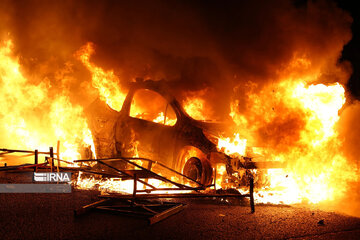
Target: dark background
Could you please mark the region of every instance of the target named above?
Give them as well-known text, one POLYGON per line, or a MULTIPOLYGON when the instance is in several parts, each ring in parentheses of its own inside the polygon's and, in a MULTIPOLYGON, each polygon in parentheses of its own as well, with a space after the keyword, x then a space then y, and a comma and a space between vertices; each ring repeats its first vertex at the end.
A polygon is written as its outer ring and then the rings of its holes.
POLYGON ((360 35, 359 37, 360 31, 360 20, 359 18, 360 14, 359 7, 356 6, 356 1, 344 0, 336 0, 339 7, 349 12, 353 18, 352 29, 353 36, 351 41, 344 47, 341 60, 346 60, 350 61, 353 67, 353 73, 350 78, 348 83, 348 87, 351 92, 356 98, 360 99, 360 79, 359 81, 360 73, 360 35))

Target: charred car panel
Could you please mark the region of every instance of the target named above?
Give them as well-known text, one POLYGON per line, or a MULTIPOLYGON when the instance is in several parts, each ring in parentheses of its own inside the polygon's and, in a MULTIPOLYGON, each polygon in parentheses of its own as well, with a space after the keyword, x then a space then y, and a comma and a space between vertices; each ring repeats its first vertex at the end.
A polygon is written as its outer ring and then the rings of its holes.
POLYGON ((124 157, 131 157, 137 154, 141 157, 148 158, 165 164, 170 167, 187 175, 204 184, 210 183, 212 178, 212 164, 229 160, 223 153, 223 158, 211 158, 211 153, 218 153, 216 145, 207 138, 204 134, 204 130, 211 132, 219 132, 220 125, 202 122, 192 119, 184 110, 177 100, 171 95, 168 87, 164 82, 147 80, 148 81, 138 82, 132 84, 120 112, 111 109, 104 103, 99 100, 95 101, 89 108, 87 112, 90 127, 93 134, 97 156, 98 158, 123 156, 124 157), (176 115, 177 120, 174 126, 168 126, 150 121, 129 116, 132 102, 135 92, 141 89, 145 89, 153 91, 161 95, 173 109, 176 115), (191 154, 188 150, 192 150, 191 154))

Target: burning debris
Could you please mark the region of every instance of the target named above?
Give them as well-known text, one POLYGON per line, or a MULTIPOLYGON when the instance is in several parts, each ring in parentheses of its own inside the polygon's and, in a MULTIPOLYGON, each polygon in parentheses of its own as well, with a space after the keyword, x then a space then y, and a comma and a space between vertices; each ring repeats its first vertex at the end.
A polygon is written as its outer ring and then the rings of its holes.
MULTIPOLYGON (((250 183, 250 187, 249 194, 231 193, 200 193, 199 191, 206 191, 215 186, 216 180, 206 185, 186 175, 176 171, 158 162, 143 158, 124 158, 126 157, 115 158, 80 160, 75 160, 76 163, 84 163, 95 162, 106 167, 106 170, 102 169, 97 171, 97 168, 88 166, 72 167, 61 167, 60 162, 67 162, 58 158, 59 154, 59 146, 56 154, 51 147, 49 152, 45 152, 20 150, 0 149, 0 157, 14 153, 27 154, 15 157, 30 157, 34 156, 34 164, 26 164, 17 166, 5 167, 0 168, 0 171, 25 171, 34 168, 34 181, 49 182, 54 181, 60 185, 54 184, 37 186, 43 188, 42 192, 52 192, 63 193, 68 192, 69 185, 60 183, 65 182, 70 182, 71 174, 59 172, 59 170, 65 170, 77 173, 77 181, 83 183, 88 180, 81 177, 82 173, 100 176, 99 178, 108 177, 116 181, 115 186, 118 186, 109 190, 122 192, 122 194, 103 194, 99 197, 106 198, 75 210, 77 216, 83 214, 92 209, 115 212, 140 217, 146 217, 151 225, 181 211, 185 205, 181 203, 167 202, 161 201, 161 199, 178 198, 236 198, 236 199, 248 197, 250 200, 251 211, 255 212, 253 189, 253 179, 249 177, 250 183), (118 188, 130 180, 133 184, 131 193, 127 194, 123 192, 118 188), (49 155, 49 157, 45 157, 45 163, 38 163, 39 155, 49 155), (122 168, 115 168, 113 162, 121 162, 122 168), (171 179, 162 175, 166 172, 170 172, 171 179), (144 162, 148 165, 143 168, 144 162), (184 183, 179 183, 181 178, 184 183), (157 173, 153 170, 163 173, 161 174, 157 173), (57 170, 57 174, 52 172, 57 170), (54 165, 57 160, 57 166, 54 165), (43 172, 36 172, 39 170, 43 172)), ((11 185, 1 186, 0 191, 15 192, 21 190, 21 184, 14 186, 11 185)), ((106 187, 111 189, 111 184, 106 187)), ((75 186, 80 187, 76 182, 75 186)), ((14 158, 13 154, 10 158, 14 158)), ((129 191, 128 187, 125 191, 129 191)))

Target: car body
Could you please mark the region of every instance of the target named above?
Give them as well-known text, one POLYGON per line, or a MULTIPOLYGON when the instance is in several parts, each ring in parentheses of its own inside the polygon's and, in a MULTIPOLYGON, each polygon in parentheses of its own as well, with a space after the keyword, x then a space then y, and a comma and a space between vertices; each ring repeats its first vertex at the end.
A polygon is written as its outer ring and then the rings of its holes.
MULTIPOLYGON (((119 112, 112 109, 99 99, 94 102, 86 111, 89 125, 93 135, 97 158, 118 157, 132 157, 136 156, 158 161, 204 184, 208 184, 212 181, 213 175, 213 169, 217 163, 228 163, 230 158, 217 150, 213 136, 220 134, 224 131, 226 125, 218 123, 212 123, 196 120, 189 116, 185 111, 181 105, 171 93, 171 90, 166 82, 149 80, 145 81, 135 82, 130 85, 128 93, 121 109, 119 112), (134 94, 142 89, 155 92, 165 99, 167 104, 166 109, 170 106, 176 116, 176 123, 172 126, 143 119, 136 117, 130 115, 134 94)), ((152 101, 147 104, 155 104, 152 101)))

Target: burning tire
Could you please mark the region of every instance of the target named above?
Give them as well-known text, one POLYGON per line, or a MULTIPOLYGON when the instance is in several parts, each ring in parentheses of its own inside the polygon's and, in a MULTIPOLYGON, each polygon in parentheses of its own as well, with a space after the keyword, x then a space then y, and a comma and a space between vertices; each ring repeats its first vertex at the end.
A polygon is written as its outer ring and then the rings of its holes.
POLYGON ((183 169, 183 174, 192 179, 199 182, 201 181, 202 173, 203 173, 202 168, 201 160, 195 157, 190 157, 192 158, 188 159, 183 169))
MULTIPOLYGON (((211 184, 213 172, 212 169, 211 164, 206 160, 205 155, 198 149, 190 146, 184 148, 180 153, 177 159, 177 163, 176 170, 182 173, 186 176, 204 185, 208 185, 211 184)), ((189 182, 185 180, 184 177, 185 182, 189 182)))
POLYGON ((201 161, 201 160, 195 157, 191 157, 186 163, 183 169, 183 174, 188 177, 201 183, 206 186, 207 185, 211 184, 212 178, 212 169, 209 162, 206 160, 201 161))

